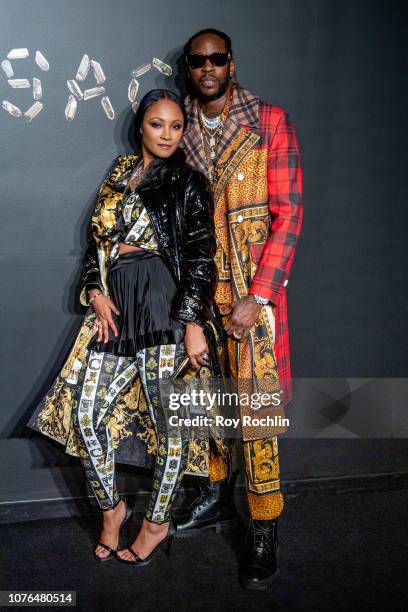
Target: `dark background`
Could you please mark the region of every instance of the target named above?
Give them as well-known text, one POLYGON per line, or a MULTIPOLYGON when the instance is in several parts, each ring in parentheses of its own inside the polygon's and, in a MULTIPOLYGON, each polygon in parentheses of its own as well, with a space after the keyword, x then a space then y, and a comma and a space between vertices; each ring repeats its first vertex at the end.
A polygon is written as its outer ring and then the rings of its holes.
MULTIPOLYGON (((115 156, 132 150, 127 137, 132 116, 126 93, 132 69, 156 56, 175 66, 184 41, 196 30, 212 26, 227 31, 232 38, 239 82, 255 93, 288 111, 295 125, 301 151, 304 179, 304 224, 288 286, 289 316, 293 373, 295 377, 405 377, 407 373, 406 193, 407 179, 406 114, 406 3, 397 1, 259 0, 252 1, 140 0, 0 1, 0 55, 3 60, 11 48, 29 47, 30 59, 12 61, 16 78, 42 79, 44 110, 30 123, 12 117, 0 108, 1 160, 1 320, 0 503, 76 497, 87 494, 78 462, 67 457, 58 446, 39 436, 30 436, 24 425, 61 365, 80 325, 81 310, 76 302, 79 271, 85 243, 86 226, 100 182, 115 156), (112 122, 107 119, 97 99, 80 103, 74 121, 66 121, 64 111, 68 96, 66 80, 74 78, 84 52, 101 63, 107 77, 106 88, 117 115, 112 122), (32 59, 39 48, 50 63, 50 72, 41 72, 32 59)), ((282 480, 287 483, 316 479, 407 472, 408 446, 405 440, 314 440, 281 440, 282 480)), ((33 103, 30 89, 12 90, 1 70, 0 97, 26 109, 33 103)), ((165 86, 175 90, 175 81, 152 71, 140 78, 139 98, 152 87, 165 86)), ((138 483, 136 473, 126 470, 126 489, 133 493, 138 483)))

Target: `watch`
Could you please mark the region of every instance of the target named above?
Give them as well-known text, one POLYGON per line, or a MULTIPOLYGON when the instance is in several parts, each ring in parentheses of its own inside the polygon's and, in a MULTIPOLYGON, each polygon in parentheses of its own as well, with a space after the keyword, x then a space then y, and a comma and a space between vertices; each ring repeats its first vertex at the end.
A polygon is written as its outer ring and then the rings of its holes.
POLYGON ((260 305, 265 305, 269 303, 269 300, 260 296, 256 294, 251 294, 253 297, 256 303, 260 305))

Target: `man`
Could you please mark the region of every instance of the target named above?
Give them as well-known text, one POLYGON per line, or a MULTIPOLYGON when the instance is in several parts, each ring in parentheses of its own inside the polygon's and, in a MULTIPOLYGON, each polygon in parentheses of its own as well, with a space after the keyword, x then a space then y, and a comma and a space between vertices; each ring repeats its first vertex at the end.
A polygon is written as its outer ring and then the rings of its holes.
MULTIPOLYGON (((224 319, 232 377, 241 380, 279 380, 284 405, 291 399, 291 380, 288 337, 286 287, 302 222, 302 175, 296 135, 287 113, 279 107, 264 102, 234 81, 235 68, 230 39, 225 33, 207 28, 190 37, 184 49, 187 76, 193 95, 187 106, 189 125, 183 140, 183 145, 188 161, 208 175, 213 187, 218 248, 216 258, 219 274, 216 300, 224 319)), ((244 432, 244 451, 247 500, 251 519, 247 530, 245 563, 240 575, 241 584, 248 589, 266 589, 277 571, 277 519, 283 508, 283 498, 280 490, 278 444, 272 429, 266 428, 257 438, 252 431, 244 432)), ((179 535, 215 526, 219 528, 234 515, 232 496, 234 480, 227 465, 220 456, 213 454, 210 461, 209 484, 202 485, 201 494, 177 524, 179 535)))

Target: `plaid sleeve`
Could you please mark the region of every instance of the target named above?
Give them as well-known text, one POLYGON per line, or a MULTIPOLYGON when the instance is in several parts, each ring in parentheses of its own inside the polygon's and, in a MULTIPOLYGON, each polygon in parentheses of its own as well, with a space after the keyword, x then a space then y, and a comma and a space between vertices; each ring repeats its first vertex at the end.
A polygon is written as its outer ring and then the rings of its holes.
MULTIPOLYGON (((278 301, 280 293, 285 285, 290 271, 302 223, 303 210, 302 201, 302 173, 298 143, 294 128, 287 113, 283 112, 278 122, 276 130, 268 149, 268 204, 271 217, 271 231, 260 258, 257 269, 249 290, 249 294, 256 294, 268 299, 275 305, 278 301)), ((269 123, 266 116, 265 121, 269 123)))

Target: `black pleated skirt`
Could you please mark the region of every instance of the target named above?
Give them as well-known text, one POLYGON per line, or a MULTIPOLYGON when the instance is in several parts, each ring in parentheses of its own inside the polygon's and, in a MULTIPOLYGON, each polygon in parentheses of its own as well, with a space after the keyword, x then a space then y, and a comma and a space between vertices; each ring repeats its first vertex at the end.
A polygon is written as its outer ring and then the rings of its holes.
POLYGON ((109 327, 109 339, 107 343, 97 341, 97 333, 88 348, 101 352, 107 352, 119 355, 133 356, 139 349, 166 344, 174 344, 183 340, 185 331, 185 324, 170 317, 171 306, 177 290, 174 280, 169 270, 161 257, 150 251, 145 250, 128 252, 120 255, 111 266, 108 276, 109 291, 112 299, 120 312, 120 315, 113 314, 113 318, 118 329, 118 337, 109 327))

